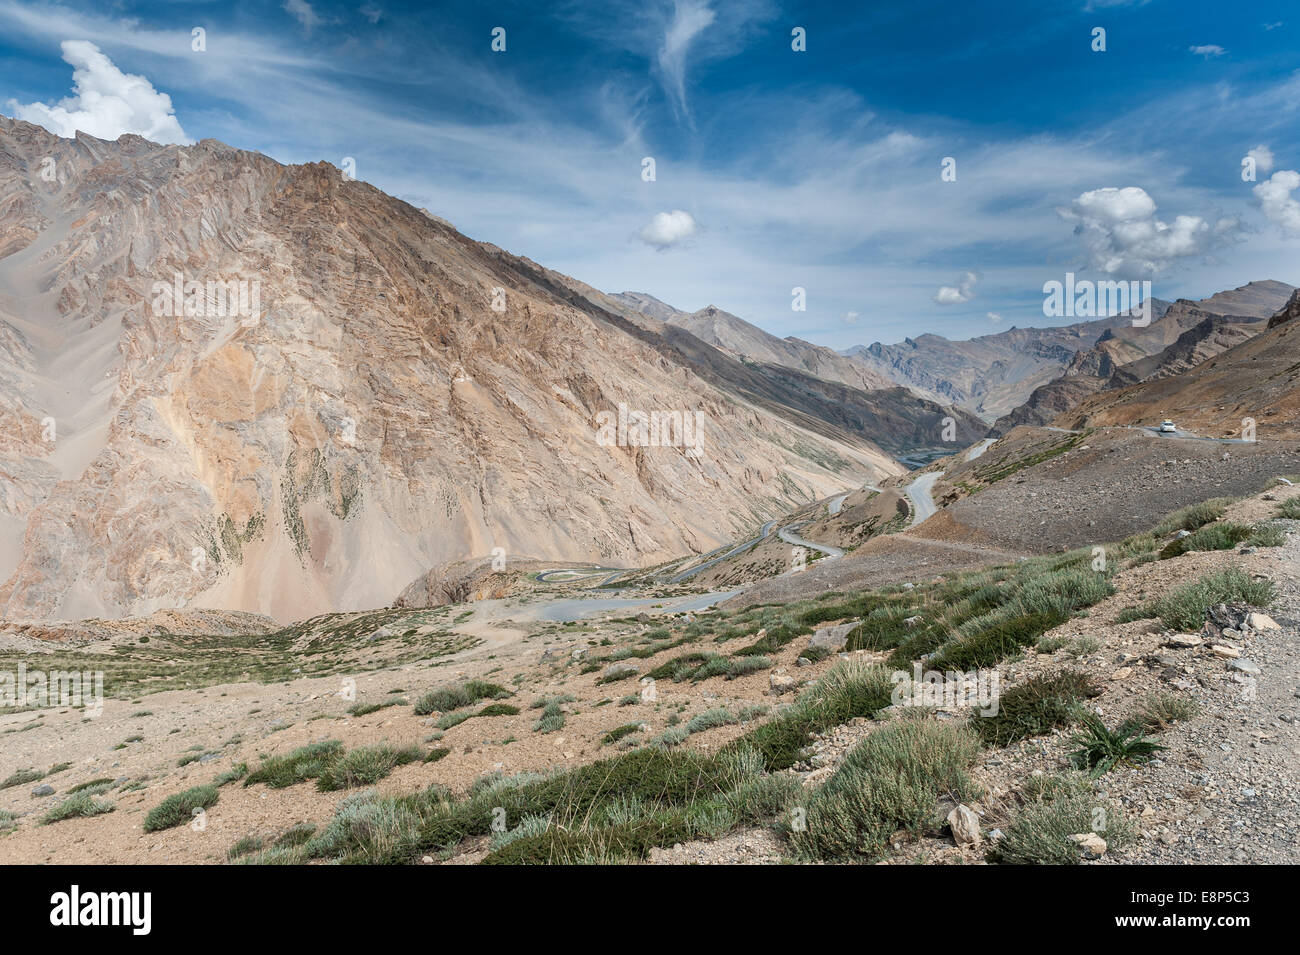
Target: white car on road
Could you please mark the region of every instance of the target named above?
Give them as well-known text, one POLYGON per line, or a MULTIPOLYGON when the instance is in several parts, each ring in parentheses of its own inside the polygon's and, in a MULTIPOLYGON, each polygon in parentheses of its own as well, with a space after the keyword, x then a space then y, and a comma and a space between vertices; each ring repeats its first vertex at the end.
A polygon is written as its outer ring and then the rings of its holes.
POLYGON ((1174 423, 1170 419, 1165 419, 1158 430, 1162 433, 1176 433, 1177 429, 1174 423))

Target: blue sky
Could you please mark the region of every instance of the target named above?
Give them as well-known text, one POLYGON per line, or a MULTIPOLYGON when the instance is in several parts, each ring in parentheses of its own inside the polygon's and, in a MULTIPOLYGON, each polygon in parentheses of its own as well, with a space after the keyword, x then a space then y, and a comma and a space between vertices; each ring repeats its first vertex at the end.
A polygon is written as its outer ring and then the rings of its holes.
POLYGON ((932 332, 959 338, 1042 323, 1043 284, 1074 270, 1081 278, 1149 278, 1157 298, 1199 297, 1258 278, 1300 283, 1300 5, 1293 0, 1228 4, 1194 0, 1020 0, 846 4, 735 0, 656 0, 550 3, 241 2, 51 3, 0 0, 0 109, 68 132, 92 123, 97 136, 146 131, 175 140, 214 138, 288 162, 355 160, 356 176, 452 221, 460 230, 610 291, 643 290, 685 310, 716 304, 770 330, 839 348, 932 332), (807 311, 791 311, 791 289, 806 288, 807 311), (956 159, 956 181, 941 181, 943 158, 956 159), (1243 181, 1241 162, 1256 158, 1256 181, 1243 181), (806 51, 792 50, 793 28, 806 30, 806 51), (505 52, 490 48, 495 27, 505 28, 505 52), (643 158, 655 158, 655 181, 642 180, 643 158), (193 50, 193 28, 204 29, 206 50, 193 50), (1105 29, 1105 51, 1093 51, 1095 28, 1105 29))

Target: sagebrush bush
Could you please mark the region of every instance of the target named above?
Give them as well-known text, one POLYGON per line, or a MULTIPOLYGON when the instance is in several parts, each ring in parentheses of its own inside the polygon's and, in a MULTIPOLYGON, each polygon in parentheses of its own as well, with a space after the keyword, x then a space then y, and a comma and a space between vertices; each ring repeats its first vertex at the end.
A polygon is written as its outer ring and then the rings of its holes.
POLYGON ((1133 830, 1118 804, 1097 794, 1090 780, 1077 774, 1031 778, 1023 793, 1026 803, 1004 830, 1003 838, 996 843, 994 854, 995 860, 1009 864, 1032 865, 1060 865, 1077 864, 1082 856, 1071 835, 1095 832, 1107 841, 1109 851, 1127 845, 1133 839, 1133 830))
POLYGON ((170 796, 148 813, 143 824, 143 830, 148 833, 173 827, 190 821, 196 809, 208 809, 218 801, 219 795, 217 788, 212 785, 200 785, 170 796))
POLYGON ((435 712, 444 713, 473 705, 483 699, 499 699, 514 695, 510 691, 496 684, 480 680, 470 680, 465 683, 430 691, 419 698, 414 708, 415 715, 429 715, 435 712))
POLYGON ((1166 537, 1180 530, 1194 531, 1203 526, 1220 519, 1234 499, 1228 498, 1214 498, 1182 508, 1166 516, 1151 531, 1156 537, 1166 537))
POLYGON ((330 791, 368 786, 389 775, 395 767, 421 760, 426 754, 416 746, 397 748, 385 744, 355 748, 338 757, 325 766, 315 782, 320 791, 330 791))
POLYGON ((89 791, 84 791, 67 798, 44 814, 41 818, 41 825, 49 824, 71 818, 87 817, 111 812, 116 808, 112 802, 95 798, 95 794, 89 791))
POLYGON ((1086 673, 1075 670, 1064 670, 1054 674, 1031 677, 999 695, 997 713, 990 716, 976 716, 972 722, 973 728, 987 745, 1002 747, 1026 738, 1045 734, 1070 722, 1077 704, 1086 698, 1098 695, 1100 690, 1086 673))
POLYGON ((946 794, 963 801, 978 793, 967 772, 980 752, 978 737, 964 727, 917 718, 897 720, 874 731, 847 756, 839 768, 806 802, 806 825, 789 834, 796 852, 804 858, 831 861, 873 861, 886 852, 892 835, 899 830, 917 832, 935 823, 938 796, 946 794))
POLYGON ((1204 575, 1196 580, 1176 588, 1150 606, 1153 615, 1159 617, 1164 625, 1173 630, 1190 631, 1199 629, 1204 621, 1206 610, 1221 603, 1241 603, 1264 608, 1272 602, 1275 591, 1273 584, 1266 580, 1257 580, 1238 568, 1232 567, 1204 575))

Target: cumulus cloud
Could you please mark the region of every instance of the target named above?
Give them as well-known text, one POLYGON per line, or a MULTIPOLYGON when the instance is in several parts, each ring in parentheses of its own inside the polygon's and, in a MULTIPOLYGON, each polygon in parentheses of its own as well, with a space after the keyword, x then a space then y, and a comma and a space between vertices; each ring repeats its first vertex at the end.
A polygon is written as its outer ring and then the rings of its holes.
POLYGON ((860 320, 860 313, 853 311, 846 311, 841 317, 844 324, 848 326, 856 326, 860 320))
POLYGON ((285 0, 284 9, 296 18, 304 30, 309 33, 322 22, 312 6, 305 0, 285 0))
POLYGON ((1060 210, 1064 217, 1077 223, 1075 230, 1088 252, 1090 266, 1110 274, 1133 276, 1150 276, 1163 271, 1179 259, 1202 254, 1221 243, 1233 239, 1241 225, 1235 218, 1223 218, 1212 224, 1200 216, 1178 215, 1170 225, 1156 217, 1157 206, 1149 194, 1139 187, 1109 187, 1081 193, 1068 210, 1060 210))
POLYGON ((186 135, 174 114, 170 96, 154 89, 150 81, 143 76, 122 73, 91 41, 69 40, 61 44, 63 59, 73 67, 73 94, 53 105, 43 103, 19 104, 11 100, 9 104, 12 114, 17 118, 43 126, 61 137, 72 138, 78 130, 102 139, 115 139, 125 133, 135 133, 155 142, 185 144, 192 142, 186 135))
POLYGON ((1000 323, 1003 319, 1002 315, 998 313, 990 311, 986 314, 988 318, 993 324, 1000 323))
POLYGON ((1261 144, 1248 151, 1247 156, 1255 160, 1256 173, 1266 176, 1274 169, 1275 159, 1273 152, 1268 146, 1261 144))
POLYGON ((696 221, 690 213, 682 210, 657 213, 648 224, 640 230, 639 235, 641 239, 651 246, 663 250, 678 244, 695 235, 699 229, 696 221))
POLYGON ((688 114, 685 86, 688 52, 694 40, 715 21, 716 15, 707 3, 696 0, 678 0, 657 55, 657 63, 668 92, 676 108, 684 114, 688 114))
POLYGON ((1219 45, 1215 44, 1210 44, 1206 45, 1198 45, 1189 47, 1189 52, 1206 58, 1223 56, 1227 53, 1226 49, 1219 45))
POLYGON ((936 292, 932 299, 936 303, 942 305, 960 304, 970 301, 975 295, 974 287, 981 277, 979 273, 969 271, 962 274, 953 286, 941 286, 936 292))
POLYGON ((1281 226, 1285 231, 1300 234, 1300 202, 1290 195, 1300 187, 1300 172, 1289 170, 1278 170, 1270 179, 1255 186, 1253 192, 1260 201, 1262 210, 1269 220, 1281 226))

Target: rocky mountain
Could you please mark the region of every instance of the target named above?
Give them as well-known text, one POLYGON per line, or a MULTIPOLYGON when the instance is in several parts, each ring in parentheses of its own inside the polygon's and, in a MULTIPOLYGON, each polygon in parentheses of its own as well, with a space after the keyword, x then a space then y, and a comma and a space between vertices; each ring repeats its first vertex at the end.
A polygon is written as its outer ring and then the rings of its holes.
POLYGON ((872 439, 873 428, 907 425, 921 439, 939 432, 942 409, 912 399, 905 418, 885 399, 804 373, 743 363, 681 330, 636 313, 580 283, 482 242, 325 164, 290 166, 213 141, 164 148, 129 134, 112 143, 81 134, 70 140, 0 116, 0 581, 0 617, 114 617, 186 606, 258 611, 286 620, 331 610, 383 606, 431 566, 488 553, 639 564, 708 549, 789 508, 901 469, 872 439))
POLYGON ((642 313, 688 331, 700 339, 736 357, 806 372, 817 377, 865 390, 895 389, 899 383, 859 363, 848 359, 831 349, 792 337, 780 338, 732 314, 712 305, 693 313, 678 310, 642 293, 621 293, 618 298, 642 313))
POLYGON ((1182 372, 1246 340, 1265 328, 1268 318, 1279 309, 1293 291, 1291 286, 1275 281, 1259 281, 1197 301, 1181 299, 1169 306, 1161 316, 1145 326, 1115 325, 1105 330, 1092 348, 1076 353, 1061 376, 1035 389, 1024 403, 996 422, 991 433, 1002 436, 1018 425, 1044 425, 1098 392, 1182 372))
MULTIPOLYGON (((1076 354, 1092 347, 1105 331, 1129 323, 1124 315, 1050 328, 1015 328, 963 341, 954 341, 938 335, 924 334, 890 346, 879 343, 851 348, 843 353, 875 374, 884 376, 933 400, 960 406, 991 422, 1022 404, 1036 388, 1060 377, 1076 354)), ((1161 315, 1168 304, 1152 299, 1153 315, 1161 315)))
POLYGON ((1204 436, 1241 438, 1248 418, 1254 422, 1258 441, 1293 440, 1300 436, 1300 326, 1294 320, 1300 313, 1300 290, 1295 290, 1280 311, 1258 325, 1259 332, 1193 366, 1090 396, 1076 407, 1055 419, 1055 425, 1073 428, 1108 425, 1157 425, 1166 417, 1174 419, 1179 427, 1204 436))

